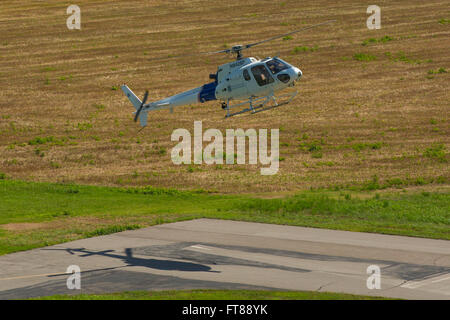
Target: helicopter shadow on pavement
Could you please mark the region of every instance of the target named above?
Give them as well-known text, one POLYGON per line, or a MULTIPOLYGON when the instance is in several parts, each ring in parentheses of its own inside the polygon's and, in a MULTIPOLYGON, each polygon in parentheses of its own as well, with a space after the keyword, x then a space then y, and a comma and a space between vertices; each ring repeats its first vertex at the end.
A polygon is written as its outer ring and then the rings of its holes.
POLYGON ((115 250, 106 250, 97 252, 88 250, 84 248, 67 248, 65 249, 42 249, 45 250, 63 250, 73 255, 76 253, 81 253, 80 257, 86 257, 95 255, 104 257, 117 259, 121 260, 129 266, 134 266, 145 267, 158 270, 169 271, 201 272, 207 272, 220 273, 220 271, 213 271, 209 266, 197 263, 168 260, 162 260, 151 258, 147 259, 143 258, 134 257, 130 248, 125 249, 125 255, 111 253, 115 250))

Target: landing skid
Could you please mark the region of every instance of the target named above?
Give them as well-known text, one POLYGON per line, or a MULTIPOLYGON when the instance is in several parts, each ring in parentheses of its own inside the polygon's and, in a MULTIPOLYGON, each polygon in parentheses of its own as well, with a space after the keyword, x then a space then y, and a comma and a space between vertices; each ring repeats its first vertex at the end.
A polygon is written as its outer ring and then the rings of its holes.
POLYGON ((267 96, 256 98, 251 98, 246 101, 237 104, 231 105, 229 100, 223 108, 227 110, 226 118, 241 114, 247 112, 256 113, 275 108, 290 103, 296 95, 297 95, 298 91, 294 91, 296 92, 281 95, 276 97, 272 94, 267 96), (249 107, 240 111, 235 112, 231 113, 230 109, 241 106, 247 105, 248 103, 249 107), (288 100, 280 103, 276 100, 284 97, 288 97, 288 100), (266 106, 271 100, 273 103, 272 105, 266 106), (258 104, 255 106, 254 104, 258 104))

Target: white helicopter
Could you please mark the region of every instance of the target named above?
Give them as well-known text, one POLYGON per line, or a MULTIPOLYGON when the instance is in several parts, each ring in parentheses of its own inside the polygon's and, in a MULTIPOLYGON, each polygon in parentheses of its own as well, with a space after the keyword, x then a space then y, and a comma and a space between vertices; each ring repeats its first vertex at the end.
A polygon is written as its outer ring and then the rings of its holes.
POLYGON ((215 81, 155 102, 147 103, 148 91, 146 91, 142 102, 125 84, 120 87, 136 109, 134 121, 140 120, 141 127, 146 127, 149 111, 168 109, 172 112, 174 107, 199 103, 215 100, 222 100, 222 109, 226 109, 228 117, 250 111, 254 113, 276 107, 291 102, 296 95, 297 91, 275 97, 275 92, 294 86, 295 82, 301 78, 302 74, 300 69, 286 62, 278 57, 259 59, 252 57, 243 58, 242 51, 263 43, 322 25, 331 23, 336 20, 330 20, 261 41, 245 45, 236 45, 229 49, 212 52, 204 52, 199 54, 231 53, 236 55, 236 61, 224 64, 218 67, 217 73, 209 75, 215 81), (231 114, 230 109, 247 105, 247 108, 231 114), (287 101, 278 104, 277 99, 287 97, 287 101), (245 101, 234 104, 230 102, 234 100, 245 101), (265 107, 269 101, 273 102, 272 106, 265 107))

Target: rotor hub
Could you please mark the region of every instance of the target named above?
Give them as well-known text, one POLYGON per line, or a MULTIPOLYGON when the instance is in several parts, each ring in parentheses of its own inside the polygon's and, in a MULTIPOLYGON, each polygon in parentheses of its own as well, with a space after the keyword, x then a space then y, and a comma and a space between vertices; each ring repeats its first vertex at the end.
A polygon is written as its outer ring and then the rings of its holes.
POLYGON ((235 45, 231 48, 232 52, 236 52, 236 53, 241 51, 243 50, 243 46, 241 45, 235 45))
POLYGON ((240 45, 235 45, 231 48, 231 52, 236 54, 237 56, 237 60, 240 60, 242 57, 242 51, 244 48, 244 46, 240 45))

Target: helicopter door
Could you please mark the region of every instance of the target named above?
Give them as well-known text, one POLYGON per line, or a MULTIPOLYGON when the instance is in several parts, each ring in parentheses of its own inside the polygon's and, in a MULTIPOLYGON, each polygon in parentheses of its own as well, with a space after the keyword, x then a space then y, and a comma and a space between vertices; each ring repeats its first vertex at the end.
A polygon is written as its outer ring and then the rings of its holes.
POLYGON ((251 77, 249 71, 251 69, 243 69, 242 74, 247 91, 247 98, 248 96, 248 95, 252 95, 254 90, 252 84, 254 81, 251 77))
POLYGON ((272 76, 268 70, 265 66, 261 64, 262 65, 257 65, 251 68, 251 72, 254 78, 254 81, 248 81, 248 88, 251 93, 255 96, 259 96, 268 94, 269 92, 273 90, 273 86, 274 80, 272 76))
POLYGON ((233 100, 234 99, 240 99, 248 97, 248 89, 242 73, 239 69, 230 76, 228 89, 233 100))

